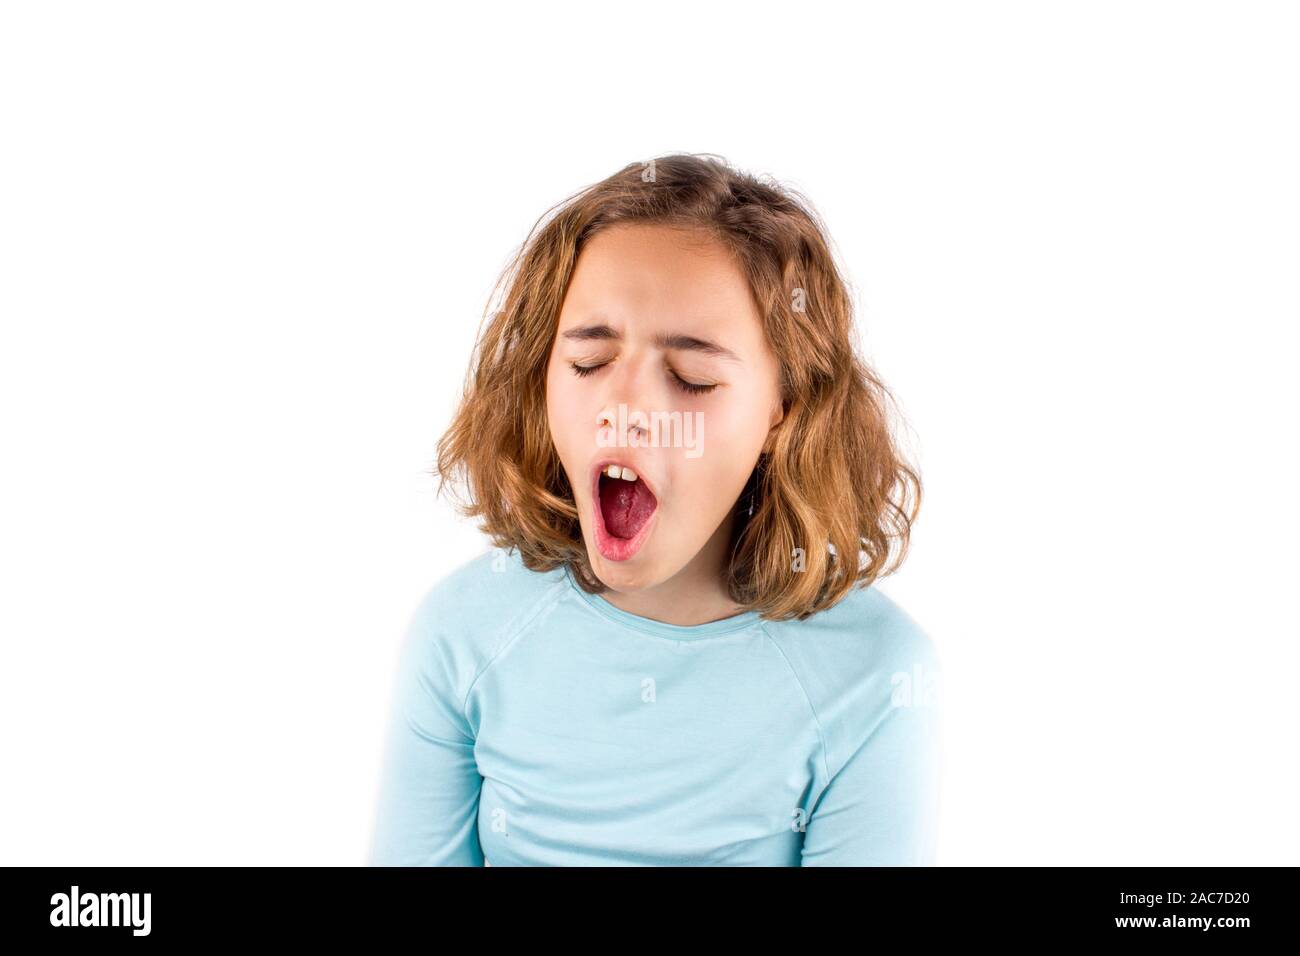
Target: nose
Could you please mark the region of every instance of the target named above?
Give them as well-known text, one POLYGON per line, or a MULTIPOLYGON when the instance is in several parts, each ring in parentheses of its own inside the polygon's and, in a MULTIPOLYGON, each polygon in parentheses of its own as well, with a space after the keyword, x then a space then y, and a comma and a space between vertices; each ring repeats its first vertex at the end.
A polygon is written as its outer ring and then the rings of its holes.
POLYGON ((629 355, 622 361, 616 362, 608 379, 608 389, 605 395, 605 402, 597 416, 598 438, 610 443, 629 444, 634 440, 643 445, 648 444, 651 436, 651 417, 658 397, 655 393, 655 384, 652 380, 652 357, 648 355, 637 357, 629 355))
POLYGON ((606 445, 631 444, 635 435, 637 444, 648 444, 649 430, 645 422, 634 413, 638 410, 625 405, 619 406, 607 406, 597 415, 598 437, 606 445))

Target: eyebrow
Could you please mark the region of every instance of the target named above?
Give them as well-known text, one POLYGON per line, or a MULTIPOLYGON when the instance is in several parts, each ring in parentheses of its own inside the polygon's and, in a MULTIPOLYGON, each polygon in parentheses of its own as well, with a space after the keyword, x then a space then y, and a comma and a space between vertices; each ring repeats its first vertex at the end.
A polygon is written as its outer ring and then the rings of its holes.
MULTIPOLYGON (((660 332, 655 336, 654 343, 664 349, 694 351, 736 362, 742 361, 738 355, 731 350, 713 341, 681 333, 660 332)), ((608 340, 619 341, 622 337, 620 333, 607 324, 601 323, 572 328, 560 334, 564 339, 576 341, 608 340)))

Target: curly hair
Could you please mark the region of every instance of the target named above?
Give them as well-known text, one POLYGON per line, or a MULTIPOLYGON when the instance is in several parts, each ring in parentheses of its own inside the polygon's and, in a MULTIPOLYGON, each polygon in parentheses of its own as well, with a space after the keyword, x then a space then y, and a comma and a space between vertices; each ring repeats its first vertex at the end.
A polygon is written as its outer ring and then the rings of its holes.
POLYGON ((801 619, 837 603, 855 586, 865 587, 902 565, 920 504, 921 484, 916 469, 903 459, 890 427, 888 404, 893 397, 857 351, 851 298, 832 255, 824 225, 808 202, 790 188, 736 169, 712 154, 672 154, 629 165, 553 206, 539 218, 493 288, 453 421, 437 443, 438 494, 449 479, 467 492, 455 501, 462 516, 482 518, 479 527, 497 547, 517 551, 527 568, 544 572, 566 564, 579 586, 594 594, 606 589, 591 569, 572 491, 551 439, 546 412, 546 371, 568 282, 584 245, 597 231, 616 223, 656 224, 702 230, 731 251, 753 294, 769 344, 779 361, 784 419, 753 470, 737 506, 726 584, 732 600, 768 620, 801 619), (846 570, 840 556, 857 554, 857 567, 846 570))

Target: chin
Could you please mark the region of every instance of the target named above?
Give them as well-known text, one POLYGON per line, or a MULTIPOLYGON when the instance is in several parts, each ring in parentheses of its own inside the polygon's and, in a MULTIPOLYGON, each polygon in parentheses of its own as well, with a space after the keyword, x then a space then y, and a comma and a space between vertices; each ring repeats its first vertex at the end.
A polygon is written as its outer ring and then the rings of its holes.
POLYGON ((653 555, 643 552, 626 561, 609 561, 588 543, 588 559, 594 573, 608 588, 621 593, 638 591, 661 583, 662 578, 655 574, 653 555))

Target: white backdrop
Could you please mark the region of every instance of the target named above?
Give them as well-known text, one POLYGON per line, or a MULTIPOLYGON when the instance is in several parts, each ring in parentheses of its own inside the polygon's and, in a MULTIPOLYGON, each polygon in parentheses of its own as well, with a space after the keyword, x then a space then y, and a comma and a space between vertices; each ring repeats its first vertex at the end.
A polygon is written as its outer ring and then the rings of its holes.
POLYGON ((1294 864, 1300 861, 1296 751, 1296 351, 1300 210, 1296 7, 1281 3, 728 4, 12 3, 0 8, 0 573, 0 864, 360 864, 367 849, 394 654, 415 601, 434 580, 487 546, 432 490, 433 447, 455 404, 481 314, 500 268, 547 207, 625 164, 676 150, 714 153, 806 192, 825 218, 856 293, 866 350, 903 407, 926 489, 909 563, 882 584, 936 639, 947 669, 942 864, 1294 864))

